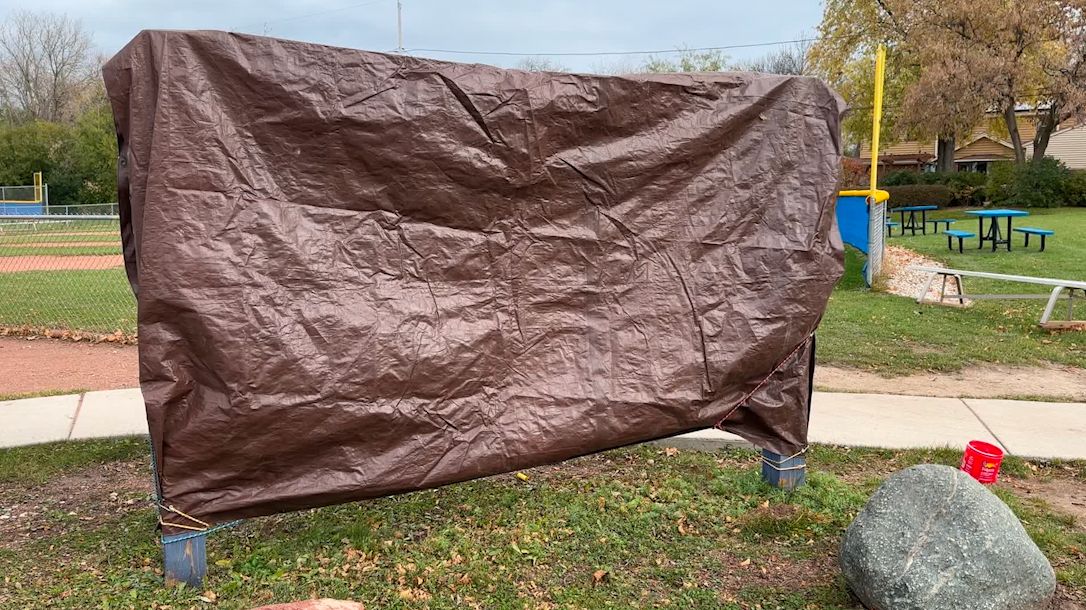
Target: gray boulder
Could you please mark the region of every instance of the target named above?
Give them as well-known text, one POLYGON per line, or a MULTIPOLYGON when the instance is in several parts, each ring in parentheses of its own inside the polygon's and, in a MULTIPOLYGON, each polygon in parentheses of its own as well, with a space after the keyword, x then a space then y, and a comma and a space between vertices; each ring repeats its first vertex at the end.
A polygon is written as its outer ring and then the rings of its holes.
POLYGON ((888 610, 1016 610, 1039 607, 1054 594, 1056 583, 1054 570, 1009 508, 990 491, 960 470, 940 465, 919 465, 895 473, 882 484, 844 534, 839 558, 844 577, 851 590, 869 609, 888 610))

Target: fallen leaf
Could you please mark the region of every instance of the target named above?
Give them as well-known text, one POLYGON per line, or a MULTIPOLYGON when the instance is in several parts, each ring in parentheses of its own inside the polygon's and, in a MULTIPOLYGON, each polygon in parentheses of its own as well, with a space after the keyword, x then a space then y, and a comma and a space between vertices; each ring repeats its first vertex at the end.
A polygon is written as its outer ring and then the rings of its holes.
POLYGON ((668 447, 664 449, 665 455, 669 457, 675 456, 679 454, 679 449, 674 447, 668 447))
POLYGON ((747 566, 751 564, 751 559, 747 558, 749 559, 746 559, 741 562, 740 563, 741 566, 747 566))
POLYGON ((603 583, 608 577, 608 571, 600 569, 593 573, 593 586, 603 583))

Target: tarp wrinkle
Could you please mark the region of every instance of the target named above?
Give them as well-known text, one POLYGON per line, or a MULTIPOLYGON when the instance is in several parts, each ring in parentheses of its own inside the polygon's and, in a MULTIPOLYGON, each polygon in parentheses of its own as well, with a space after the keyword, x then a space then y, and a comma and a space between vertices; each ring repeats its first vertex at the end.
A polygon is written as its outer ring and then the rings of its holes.
POLYGON ((842 101, 817 78, 740 73, 652 74, 619 77, 517 71, 220 32, 147 31, 134 38, 102 70, 118 128, 120 219, 126 271, 138 299, 141 383, 164 503, 210 523, 400 493, 521 469, 718 424, 775 452, 791 455, 805 445, 812 356, 810 342, 842 267, 841 245, 833 229, 842 101))

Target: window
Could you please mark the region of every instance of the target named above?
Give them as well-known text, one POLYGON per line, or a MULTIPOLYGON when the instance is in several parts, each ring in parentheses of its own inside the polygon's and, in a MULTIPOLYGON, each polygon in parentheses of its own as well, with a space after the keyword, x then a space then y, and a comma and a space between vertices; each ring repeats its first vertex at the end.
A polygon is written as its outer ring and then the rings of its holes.
POLYGON ((958 171, 986 174, 988 170, 989 161, 969 161, 967 162, 960 162, 956 163, 958 171))

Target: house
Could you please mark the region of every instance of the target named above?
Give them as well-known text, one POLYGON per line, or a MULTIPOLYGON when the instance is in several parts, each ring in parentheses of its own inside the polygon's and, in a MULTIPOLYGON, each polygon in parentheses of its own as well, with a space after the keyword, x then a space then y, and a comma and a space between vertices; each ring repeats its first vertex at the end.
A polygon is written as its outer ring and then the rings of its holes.
MULTIPOLYGON (((1049 144, 1045 150, 1045 154, 1061 161, 1070 169, 1086 169, 1086 126, 1078 125, 1059 129, 1051 134, 1049 144)), ((1027 157, 1031 157, 1033 153, 1032 141, 1026 147, 1027 157)))
MULTIPOLYGON (((1005 128, 1001 114, 992 113, 984 124, 975 128, 969 137, 956 140, 954 164, 957 170, 986 173, 991 163, 1002 161, 1014 161, 1014 148, 1005 135, 1000 134, 1005 128)), ((923 171, 934 168, 937 160, 937 143, 934 139, 930 141, 905 141, 888 144, 880 147, 879 166, 880 173, 905 169, 923 171)), ((1069 133, 1061 137, 1061 146, 1054 149, 1053 144, 1060 131, 1054 132, 1046 154, 1062 159, 1057 150, 1075 148, 1073 157, 1082 147, 1076 148, 1076 143, 1086 143, 1086 131, 1067 129, 1069 133)), ((1036 131, 1035 112, 1032 108, 1023 107, 1016 112, 1019 132, 1024 143, 1031 144, 1036 131)), ((870 143, 865 143, 860 146, 859 159, 869 167, 871 160, 870 143)), ((1086 149, 1078 162, 1086 167, 1086 149)))

